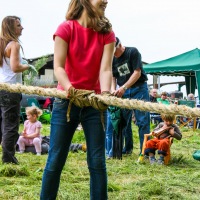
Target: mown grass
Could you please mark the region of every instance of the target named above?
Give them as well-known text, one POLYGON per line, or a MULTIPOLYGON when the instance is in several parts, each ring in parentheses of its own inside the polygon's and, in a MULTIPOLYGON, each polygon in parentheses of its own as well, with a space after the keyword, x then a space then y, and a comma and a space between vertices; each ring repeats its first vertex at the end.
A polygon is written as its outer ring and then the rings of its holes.
MULTIPOLYGON (((138 140, 137 127, 133 124, 134 150, 132 156, 124 156, 122 160, 113 159, 111 160, 107 160, 108 184, 108 195, 110 200, 167 200, 171 199, 176 200, 200 200, 200 169, 199 171, 200 162, 193 159, 192 154, 195 149, 200 149, 200 130, 192 131, 192 129, 182 128, 183 138, 180 142, 175 140, 171 148, 172 160, 168 166, 149 165, 148 160, 140 164, 137 162, 139 151, 139 145, 138 140)), ((0 199, 9 200, 38 200, 41 186, 42 175, 46 160, 47 155, 43 155, 39 157, 29 153, 16 155, 21 165, 6 165, 0 164, 0 199)), ((85 200, 89 199, 89 176, 86 161, 86 154, 80 150, 78 153, 74 153, 70 152, 67 162, 62 173, 60 187, 57 200, 85 200)), ((73 139, 73 143, 84 143, 83 131, 77 131, 73 139)), ((43 125, 43 135, 49 135, 49 125, 43 125)), ((0 157, 2 152, 0 147, 0 157)))

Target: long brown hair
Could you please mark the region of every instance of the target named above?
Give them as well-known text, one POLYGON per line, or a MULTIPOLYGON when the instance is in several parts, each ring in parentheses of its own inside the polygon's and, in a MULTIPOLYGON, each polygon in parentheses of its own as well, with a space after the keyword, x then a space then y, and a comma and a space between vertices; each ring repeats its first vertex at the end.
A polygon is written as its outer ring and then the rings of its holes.
POLYGON ((15 24, 16 20, 20 20, 21 21, 19 17, 15 16, 8 16, 4 18, 1 25, 0 42, 0 66, 4 65, 3 64, 3 57, 5 60, 5 49, 7 45, 10 41, 15 41, 20 43, 20 41, 17 36, 15 30, 15 24))
POLYGON ((111 31, 112 26, 108 19, 104 16, 100 16, 95 10, 94 5, 93 7, 89 0, 71 0, 71 2, 70 2, 66 16, 66 20, 74 20, 79 19, 85 7, 85 9, 88 15, 91 20, 91 28, 92 28, 96 31, 102 33, 107 33, 111 31))

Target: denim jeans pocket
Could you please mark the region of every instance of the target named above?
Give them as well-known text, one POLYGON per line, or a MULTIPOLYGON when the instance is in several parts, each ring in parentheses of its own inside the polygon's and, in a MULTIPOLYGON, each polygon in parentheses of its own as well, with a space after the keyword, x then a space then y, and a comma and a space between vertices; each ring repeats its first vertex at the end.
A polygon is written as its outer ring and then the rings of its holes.
POLYGON ((58 109, 66 109, 68 107, 69 101, 69 100, 57 98, 56 97, 53 104, 53 108, 57 110, 58 109))

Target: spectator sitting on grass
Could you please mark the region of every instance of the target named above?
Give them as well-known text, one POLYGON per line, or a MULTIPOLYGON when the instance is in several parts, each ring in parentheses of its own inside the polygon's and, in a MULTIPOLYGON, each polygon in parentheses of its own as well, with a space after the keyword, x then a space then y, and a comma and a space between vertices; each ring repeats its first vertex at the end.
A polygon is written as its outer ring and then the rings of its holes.
POLYGON ((22 133, 17 142, 19 146, 20 153, 24 153, 26 145, 27 146, 35 146, 35 148, 37 155, 41 155, 41 144, 42 140, 40 132, 42 125, 40 121, 38 121, 38 117, 42 115, 42 110, 35 106, 30 106, 32 107, 26 107, 26 111, 27 119, 29 119, 24 122, 24 129, 22 133))

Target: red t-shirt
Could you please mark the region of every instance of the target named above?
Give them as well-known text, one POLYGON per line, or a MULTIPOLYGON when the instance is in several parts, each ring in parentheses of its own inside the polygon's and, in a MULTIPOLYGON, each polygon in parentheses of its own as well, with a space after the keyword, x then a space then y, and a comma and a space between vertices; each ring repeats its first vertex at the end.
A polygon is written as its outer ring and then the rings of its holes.
MULTIPOLYGON (((96 93, 100 93, 99 73, 100 69, 101 60, 103 53, 104 45, 115 42, 115 36, 114 32, 107 33, 105 34, 99 33, 90 28, 86 28, 81 26, 76 20, 69 20, 60 24, 57 29, 53 37, 55 39, 56 36, 58 36, 68 43, 68 51, 66 60, 65 65, 65 70, 68 76, 71 83, 76 89, 80 89, 95 90, 96 93)), ((58 83, 57 89, 63 90, 62 86, 58 83)))

